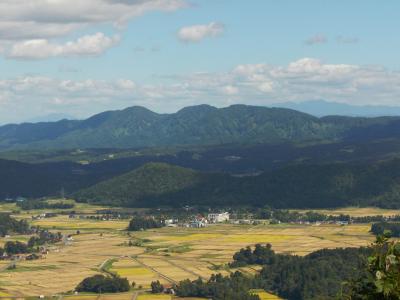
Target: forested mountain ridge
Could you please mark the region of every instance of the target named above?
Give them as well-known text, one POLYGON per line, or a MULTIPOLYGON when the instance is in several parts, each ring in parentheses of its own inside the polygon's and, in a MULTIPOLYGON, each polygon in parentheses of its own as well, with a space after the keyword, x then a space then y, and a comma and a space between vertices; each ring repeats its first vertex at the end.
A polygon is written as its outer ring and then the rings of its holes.
POLYGON ((0 150, 21 149, 58 149, 89 148, 122 148, 145 147, 179 145, 217 145, 229 143, 259 143, 294 142, 316 140, 337 140, 356 137, 360 139, 365 135, 373 133, 374 138, 397 136, 400 128, 400 118, 392 117, 369 118, 333 117, 319 118, 290 109, 261 107, 242 105, 234 105, 220 109, 206 105, 201 105, 185 108, 173 114, 158 114, 142 107, 132 107, 118 111, 110 111, 101 113, 82 121, 72 120, 63 120, 56 122, 0 126, 0 150))
POLYGON ((97 184, 73 194, 78 201, 135 207, 146 207, 167 206, 180 207, 185 205, 224 206, 268 206, 278 208, 309 208, 336 207, 352 205, 358 205, 363 206, 374 205, 382 207, 400 207, 397 196, 400 192, 400 159, 370 165, 366 164, 354 164, 302 165, 290 166, 256 176, 242 177, 235 177, 225 174, 197 172, 183 168, 169 165, 152 163, 128 173, 97 184))

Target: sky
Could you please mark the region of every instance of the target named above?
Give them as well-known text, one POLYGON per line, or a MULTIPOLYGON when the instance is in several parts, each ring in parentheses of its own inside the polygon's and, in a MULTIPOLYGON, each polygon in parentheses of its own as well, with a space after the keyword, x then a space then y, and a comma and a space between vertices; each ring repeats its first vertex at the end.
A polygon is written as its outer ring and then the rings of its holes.
POLYGON ((20 122, 51 114, 64 114, 78 118, 85 118, 100 111, 119 109, 136 105, 144 106, 157 112, 174 112, 186 106, 206 103, 220 108, 239 103, 265 106, 287 101, 299 102, 319 99, 356 105, 377 105, 400 106, 400 0, 335 0, 157 0, 0 0, 0 123, 20 122))

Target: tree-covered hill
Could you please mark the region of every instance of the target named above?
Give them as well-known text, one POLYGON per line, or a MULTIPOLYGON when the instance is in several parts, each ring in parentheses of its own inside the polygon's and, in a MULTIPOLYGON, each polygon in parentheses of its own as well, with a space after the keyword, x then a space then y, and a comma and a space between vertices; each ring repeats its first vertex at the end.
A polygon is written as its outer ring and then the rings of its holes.
POLYGON ((400 125, 399 119, 393 117, 371 118, 331 117, 319 118, 293 110, 281 108, 273 108, 239 105, 218 109, 214 107, 205 105, 200 105, 186 108, 172 114, 158 114, 142 107, 131 107, 123 110, 104 112, 82 121, 71 121, 65 120, 54 122, 32 124, 8 125, 0 127, 0 150, 21 149, 53 149, 94 148, 122 148, 187 145, 217 145, 229 143, 264 143, 335 140, 354 138, 361 139, 365 136, 371 136, 375 138, 398 136, 400 125))
POLYGON ((76 195, 80 201, 92 201, 96 199, 102 199, 102 201, 109 202, 118 205, 128 205, 131 203, 137 203, 146 198, 157 198, 163 195, 176 192, 193 187, 199 183, 201 178, 200 174, 192 170, 161 163, 150 163, 128 173, 97 184, 94 186, 81 191, 76 195))
POLYGON ((398 196, 400 192, 400 160, 392 160, 387 162, 372 164, 353 164, 301 165, 290 166, 277 170, 266 172, 258 176, 234 177, 227 174, 207 173, 201 173, 179 167, 163 164, 150 164, 128 173, 97 184, 74 194, 78 201, 85 201, 93 203, 139 207, 198 205, 213 206, 245 205, 256 206, 269 206, 279 208, 303 208, 334 207, 350 205, 374 205, 384 207, 400 207, 398 196))

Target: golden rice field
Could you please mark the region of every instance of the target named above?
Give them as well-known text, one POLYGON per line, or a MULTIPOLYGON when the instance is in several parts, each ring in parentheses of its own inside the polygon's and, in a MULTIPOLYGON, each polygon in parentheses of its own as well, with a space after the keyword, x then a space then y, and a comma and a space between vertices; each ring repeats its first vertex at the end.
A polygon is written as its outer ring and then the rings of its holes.
MULTIPOLYGON (((0 295, 22 297, 44 295, 49 296, 72 291, 81 280, 89 276, 100 273, 100 267, 110 260, 114 261, 108 270, 136 282, 136 287, 147 289, 152 281, 157 280, 167 285, 186 279, 208 278, 212 274, 218 272, 226 275, 235 270, 224 269, 224 264, 230 262, 233 254, 241 248, 258 243, 272 243, 274 251, 303 255, 322 248, 351 247, 366 246, 375 239, 369 232, 370 224, 356 224, 341 226, 333 224, 316 226, 284 224, 274 225, 237 225, 221 224, 198 229, 188 228, 163 228, 133 233, 129 236, 124 230, 129 221, 103 221, 70 219, 66 216, 58 216, 54 218, 33 221, 32 223, 52 230, 73 233, 79 230, 81 234, 73 236, 73 241, 52 246, 46 258, 34 261, 19 261, 15 270, 5 270, 6 263, 0 261, 0 295), (139 239, 144 241, 140 247, 128 247, 128 241, 139 239)), ((64 297, 71 300, 112 299, 132 299, 134 291, 125 294, 96 296, 90 295, 81 295, 64 297)), ((159 296, 142 294, 136 299, 172 299, 167 294, 159 296)), ((247 267, 238 269, 247 274, 256 274, 257 268, 247 267)), ((262 299, 279 299, 271 295, 260 291, 262 299)), ((28 236, 16 236, 11 239, 27 240, 28 236)), ((5 238, 0 238, 0 245, 5 242, 5 238)))
POLYGON ((277 296, 266 292, 262 290, 252 290, 251 293, 259 296, 260 300, 279 300, 282 299, 277 296))
POLYGON ((79 218, 72 219, 64 215, 60 215, 60 216, 38 220, 32 222, 33 225, 48 229, 59 230, 69 230, 74 231, 78 230, 83 231, 96 231, 119 230, 123 230, 127 228, 129 221, 127 220, 112 220, 108 221, 85 219, 77 219, 79 218))

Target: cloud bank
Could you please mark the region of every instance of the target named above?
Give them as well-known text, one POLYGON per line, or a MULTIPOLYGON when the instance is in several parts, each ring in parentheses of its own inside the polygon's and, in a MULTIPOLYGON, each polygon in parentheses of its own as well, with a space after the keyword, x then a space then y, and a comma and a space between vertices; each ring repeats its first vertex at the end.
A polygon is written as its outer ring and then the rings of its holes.
POLYGON ((235 103, 258 105, 267 105, 280 102, 322 99, 352 104, 389 105, 400 106, 400 72, 388 70, 381 67, 343 64, 328 64, 312 58, 303 58, 284 66, 276 66, 265 64, 252 64, 238 65, 229 72, 219 73, 196 73, 183 76, 170 75, 164 84, 140 84, 128 79, 121 79, 112 81, 96 80, 63 80, 45 77, 29 76, 0 81, 0 117, 3 123, 16 121, 47 113, 62 112, 80 117, 84 117, 103 110, 121 108, 133 105, 142 105, 159 112, 173 112, 185 106, 206 103, 218 106, 225 106, 235 103))
POLYGON ((10 58, 42 58, 48 56, 91 54, 97 54, 113 45, 114 37, 107 37, 100 33, 90 36, 84 36, 75 41, 69 41, 62 44, 53 40, 63 38, 76 31, 106 24, 113 26, 116 30, 124 28, 129 20, 152 11, 174 11, 187 5, 186 0, 66 0, 1 0, 0 5, 0 49, 10 58), (36 54, 43 49, 45 54, 36 54))

